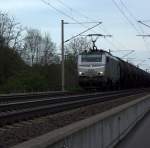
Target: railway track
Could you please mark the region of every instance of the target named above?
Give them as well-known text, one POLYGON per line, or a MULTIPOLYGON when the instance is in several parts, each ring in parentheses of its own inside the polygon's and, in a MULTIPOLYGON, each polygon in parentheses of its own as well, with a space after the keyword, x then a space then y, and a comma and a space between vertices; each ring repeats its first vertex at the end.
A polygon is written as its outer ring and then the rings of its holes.
MULTIPOLYGON (((47 97, 39 96, 32 98, 24 100, 20 101, 14 100, 16 101, 11 103, 9 99, 7 103, 1 103, 0 106, 0 126, 4 126, 5 125, 10 124, 24 120, 27 120, 42 116, 49 114, 52 114, 81 107, 88 105, 111 100, 120 98, 121 97, 130 96, 130 95, 146 93, 148 89, 139 89, 141 90, 135 89, 131 89, 133 90, 127 90, 98 93, 94 93, 75 95, 66 95, 66 97, 63 93, 61 97, 61 95, 54 95, 47 97)), ((25 95, 24 98, 25 99, 25 95)))
POLYGON ((51 92, 36 92, 28 93, 12 94, 7 95, 3 94, 5 95, 0 95, 0 104, 3 103, 16 102, 20 102, 24 100, 35 100, 39 98, 41 99, 43 98, 50 97, 54 97, 65 96, 77 94, 74 92, 67 92, 57 91, 53 91, 51 92))

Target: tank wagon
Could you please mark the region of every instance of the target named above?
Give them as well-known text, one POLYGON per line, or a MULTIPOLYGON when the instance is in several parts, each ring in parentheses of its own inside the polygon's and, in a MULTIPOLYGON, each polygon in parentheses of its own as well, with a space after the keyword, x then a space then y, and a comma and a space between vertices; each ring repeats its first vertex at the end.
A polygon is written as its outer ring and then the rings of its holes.
POLYGON ((149 87, 150 85, 150 73, 147 72, 119 58, 114 56, 110 53, 106 51, 102 50, 88 50, 90 51, 85 51, 78 55, 78 67, 79 85, 84 88, 90 88, 111 89, 125 89, 132 88, 149 87))

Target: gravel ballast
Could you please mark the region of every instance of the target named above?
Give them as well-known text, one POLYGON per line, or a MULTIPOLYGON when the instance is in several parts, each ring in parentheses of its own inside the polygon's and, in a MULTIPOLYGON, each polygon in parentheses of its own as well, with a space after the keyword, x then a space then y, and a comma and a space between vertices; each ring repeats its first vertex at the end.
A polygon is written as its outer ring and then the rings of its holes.
POLYGON ((144 93, 144 94, 133 95, 131 96, 125 97, 110 101, 104 102, 99 103, 83 107, 72 110, 59 113, 53 115, 49 115, 42 117, 36 118, 32 120, 20 122, 12 125, 8 125, 2 128, 0 128, 0 148, 7 148, 30 139, 41 135, 51 131, 58 128, 62 127, 77 121, 82 120, 96 114, 100 113, 117 106, 139 98, 144 96, 148 93, 144 93))

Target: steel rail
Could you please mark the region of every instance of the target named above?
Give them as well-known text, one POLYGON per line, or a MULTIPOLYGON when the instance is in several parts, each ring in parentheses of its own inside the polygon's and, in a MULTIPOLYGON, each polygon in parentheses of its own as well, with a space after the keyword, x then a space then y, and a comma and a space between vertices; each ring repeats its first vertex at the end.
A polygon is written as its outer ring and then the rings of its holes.
MULTIPOLYGON (((8 94, 0 95, 0 104, 6 104, 11 103, 24 102, 28 101, 39 100, 39 99, 41 100, 46 98, 51 99, 49 98, 60 97, 67 96, 82 95, 94 94, 103 95, 110 94, 115 92, 119 92, 118 91, 114 91, 100 92, 93 92, 95 93, 91 92, 87 93, 88 92, 65 92, 59 91, 55 91, 53 92, 38 92, 28 93, 12 94, 8 94)), ((129 91, 127 90, 121 90, 120 92, 129 91)), ((137 89, 132 89, 135 90, 137 89)))
POLYGON ((12 124, 12 123, 28 119, 31 119, 36 117, 45 115, 50 114, 52 114, 65 111, 68 110, 74 109, 80 107, 82 107, 86 105, 89 105, 101 102, 109 101, 115 99, 117 99, 121 97, 129 96, 135 94, 141 94, 145 93, 144 90, 131 90, 133 91, 116 92, 116 93, 99 96, 97 95, 90 97, 83 95, 81 95, 85 97, 73 97, 77 99, 69 99, 67 100, 54 103, 54 102, 50 104, 51 103, 47 104, 34 106, 33 107, 30 103, 31 107, 27 107, 21 108, 17 110, 7 110, 4 112, 0 112, 0 125, 3 126, 6 124, 12 124))
POLYGON ((11 94, 4 94, 0 95, 0 103, 14 102, 26 100, 35 100, 39 98, 52 97, 64 96, 69 95, 73 95, 76 93, 74 92, 66 92, 58 91, 54 91, 52 92, 37 92, 27 93, 11 94))
MULTIPOLYGON (((35 107, 42 106, 49 104, 60 103, 70 101, 74 101, 84 99, 97 97, 101 97, 106 95, 110 95, 118 93, 122 93, 129 92, 129 90, 124 90, 120 91, 114 91, 97 93, 93 93, 78 95, 61 96, 53 97, 39 98, 32 100, 27 100, 29 99, 22 101, 22 100, 18 102, 1 103, 0 106, 0 112, 15 110, 17 110, 27 108, 31 108, 35 107)), ((138 90, 133 90, 134 92, 138 90)))

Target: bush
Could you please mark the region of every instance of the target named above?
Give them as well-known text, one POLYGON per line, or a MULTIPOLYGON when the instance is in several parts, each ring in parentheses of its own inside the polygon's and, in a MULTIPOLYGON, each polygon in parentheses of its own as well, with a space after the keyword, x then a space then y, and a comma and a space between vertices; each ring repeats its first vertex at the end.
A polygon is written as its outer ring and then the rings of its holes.
POLYGON ((20 92, 24 92, 39 91, 43 91, 48 89, 48 86, 47 79, 43 76, 37 73, 36 73, 24 72, 26 73, 21 73, 13 77, 9 78, 6 82, 1 88, 1 92, 9 93, 20 92))
POLYGON ((16 51, 10 48, 6 47, 4 48, 0 48, 0 64, 1 62, 0 67, 0 84, 5 83, 5 82, 8 78, 13 76, 17 74, 17 73, 21 71, 27 67, 21 58, 16 51))

